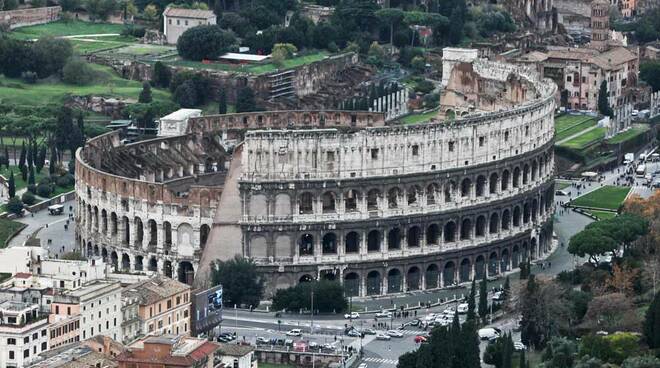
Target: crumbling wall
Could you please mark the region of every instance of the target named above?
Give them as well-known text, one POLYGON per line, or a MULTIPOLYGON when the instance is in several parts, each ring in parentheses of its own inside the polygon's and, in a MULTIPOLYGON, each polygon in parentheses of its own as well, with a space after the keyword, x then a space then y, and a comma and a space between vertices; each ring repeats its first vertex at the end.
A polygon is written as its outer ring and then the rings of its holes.
POLYGON ((0 25, 8 25, 10 30, 20 27, 47 23, 59 20, 61 15, 62 10, 60 6, 54 6, 52 7, 44 7, 38 8, 20 9, 8 11, 0 11, 0 25))

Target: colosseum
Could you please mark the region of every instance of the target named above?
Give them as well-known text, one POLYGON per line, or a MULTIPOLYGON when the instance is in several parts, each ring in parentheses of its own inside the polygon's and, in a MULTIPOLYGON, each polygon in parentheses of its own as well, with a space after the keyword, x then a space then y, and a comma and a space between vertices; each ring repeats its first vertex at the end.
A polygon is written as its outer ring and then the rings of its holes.
POLYGON ((90 140, 76 154, 77 240, 86 256, 102 256, 120 272, 157 272, 202 286, 208 283, 210 262, 240 255, 255 260, 266 279, 267 295, 280 288, 315 279, 340 280, 349 296, 367 296, 441 288, 509 271, 525 259, 542 257, 549 251, 552 238, 554 112, 557 87, 528 68, 456 55, 446 53, 441 108, 443 118, 415 126, 386 121, 381 113, 345 111, 277 111, 191 117, 169 126, 180 133, 124 145, 119 132, 112 132, 90 140))

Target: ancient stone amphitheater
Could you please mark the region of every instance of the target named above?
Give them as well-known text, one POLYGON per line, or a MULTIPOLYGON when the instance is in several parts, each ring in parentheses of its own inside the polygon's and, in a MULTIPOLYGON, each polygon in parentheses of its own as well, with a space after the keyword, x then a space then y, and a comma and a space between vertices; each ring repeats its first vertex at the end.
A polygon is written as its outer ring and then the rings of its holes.
POLYGON ((92 139, 76 154, 77 238, 84 254, 103 256, 119 270, 127 272, 157 272, 202 286, 208 282, 209 264, 215 259, 227 260, 238 254, 255 260, 266 277, 267 292, 315 279, 340 280, 349 296, 366 296, 440 288, 509 271, 525 259, 542 257, 549 249, 552 237, 553 189, 553 118, 556 86, 528 69, 476 59, 469 61, 452 61, 441 100, 442 114, 454 117, 417 125, 386 124, 379 113, 339 111, 282 111, 206 116, 187 119, 183 135, 165 137, 124 145, 117 131, 92 139))

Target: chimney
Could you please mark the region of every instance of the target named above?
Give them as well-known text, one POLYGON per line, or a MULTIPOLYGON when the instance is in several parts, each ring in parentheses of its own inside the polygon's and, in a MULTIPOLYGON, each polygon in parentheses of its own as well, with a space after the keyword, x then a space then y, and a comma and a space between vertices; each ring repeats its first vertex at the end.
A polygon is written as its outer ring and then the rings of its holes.
POLYGON ((110 338, 106 336, 102 336, 103 340, 103 353, 105 354, 109 354, 110 352, 110 338))

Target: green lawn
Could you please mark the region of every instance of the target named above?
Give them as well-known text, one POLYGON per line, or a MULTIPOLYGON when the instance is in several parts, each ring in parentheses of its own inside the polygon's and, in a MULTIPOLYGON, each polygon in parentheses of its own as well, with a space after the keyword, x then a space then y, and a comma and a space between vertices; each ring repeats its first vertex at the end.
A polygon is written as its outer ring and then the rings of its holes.
POLYGON ((639 128, 635 127, 627 130, 627 131, 618 134, 611 138, 607 140, 607 143, 612 144, 617 144, 634 138, 646 132, 648 129, 647 127, 639 128))
MULTIPOLYGON (((27 182, 23 181, 20 170, 17 166, 12 166, 8 169, 3 165, 0 169, 0 175, 3 175, 8 181, 10 176, 10 172, 13 171, 15 180, 16 190, 17 191, 23 188, 27 187, 27 182)), ((35 182, 38 183, 41 178, 49 175, 47 167, 43 167, 40 173, 37 173, 35 168, 35 182)))
POLYGON ((599 127, 591 130, 568 141, 560 145, 563 147, 575 149, 582 149, 586 147, 590 144, 596 141, 601 140, 605 137, 606 132, 606 128, 599 127))
POLYGON ((0 248, 4 248, 6 243, 10 236, 20 229, 25 226, 25 225, 16 221, 11 220, 3 218, 0 218, 0 248))
POLYGON ((430 121, 430 120, 438 115, 438 111, 436 109, 435 111, 425 112, 427 113, 415 114, 411 114, 404 117, 400 120, 405 124, 415 124, 430 121))
POLYGON ((597 121, 594 119, 588 119, 581 122, 556 132, 555 137, 555 141, 560 141, 571 136, 576 134, 591 127, 596 125, 597 121))
POLYGON ((557 181, 556 179, 555 184, 555 190, 561 190, 570 186, 572 184, 568 182, 557 181))
POLYGON ((586 212, 588 212, 600 220, 604 220, 616 217, 617 213, 616 212, 606 211, 594 210, 590 210, 586 212))
POLYGON ((605 186, 578 198, 571 202, 571 205, 578 207, 594 208, 612 210, 617 210, 626 197, 631 188, 626 187, 609 186, 605 186))
POLYGON ((555 132, 559 132, 565 129, 567 129, 573 126, 581 123, 585 121, 593 119, 592 117, 583 115, 570 115, 566 114, 559 117, 555 118, 555 132))
POLYGON ((206 64, 201 62, 185 60, 164 60, 162 61, 170 65, 180 66, 198 69, 207 69, 240 72, 258 75, 278 70, 284 70, 322 60, 329 55, 325 51, 312 54, 306 55, 285 60, 281 68, 272 63, 260 64, 250 64, 240 65, 221 63, 212 63, 206 64))
MULTIPOLYGON (((99 74, 98 80, 93 84, 83 86, 71 85, 60 82, 40 82, 36 84, 27 84, 19 79, 11 79, 0 75, 0 102, 26 106, 43 105, 65 101, 64 100, 67 95, 85 96, 89 95, 119 98, 136 101, 142 89, 142 83, 121 78, 109 67, 94 64, 90 64, 99 74)), ((153 100, 170 100, 170 94, 167 90, 152 89, 153 100)))
POLYGON ((20 39, 33 39, 47 35, 56 37, 61 36, 100 34, 109 34, 113 33, 120 34, 125 26, 120 24, 100 23, 95 23, 79 21, 72 21, 68 22, 60 21, 50 23, 39 25, 18 28, 11 32, 11 36, 20 39))

